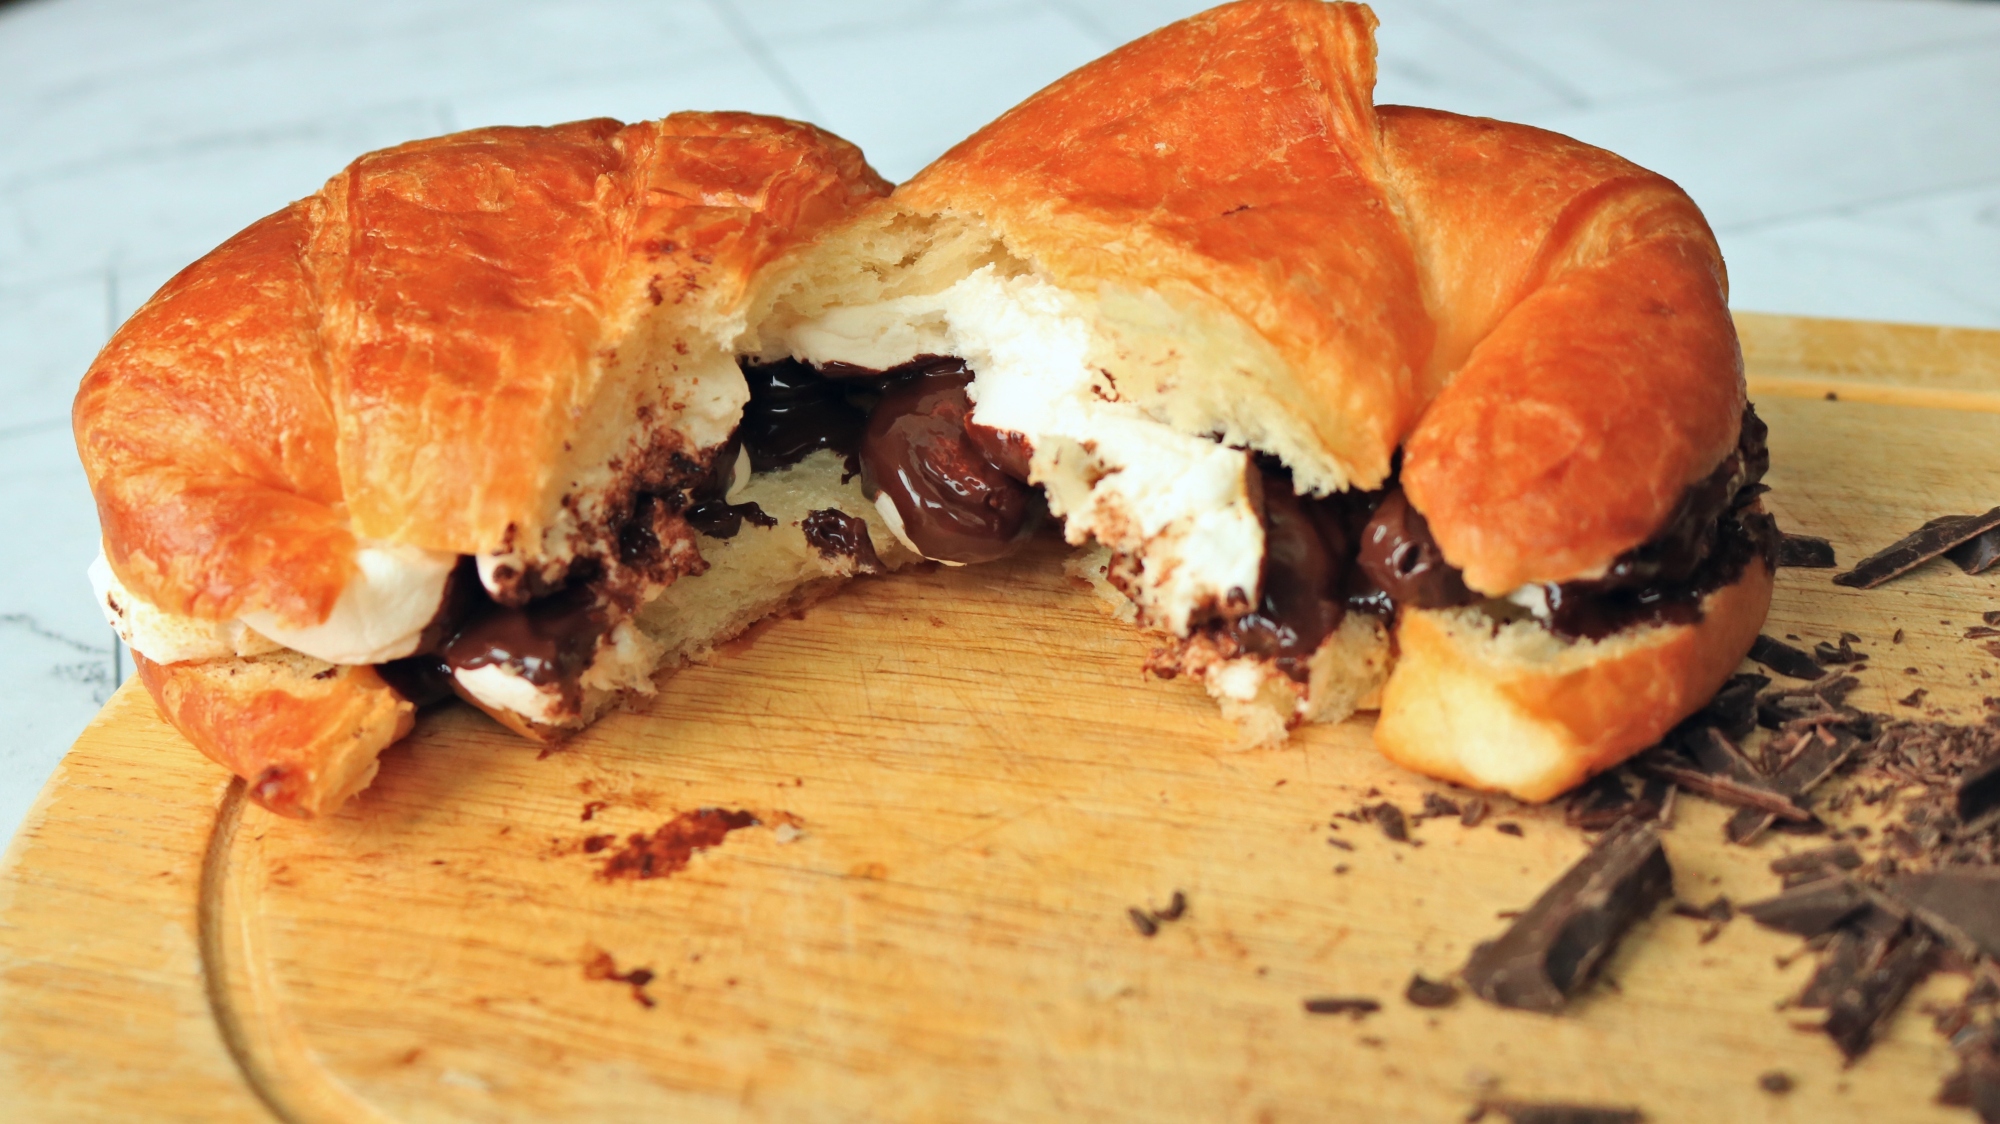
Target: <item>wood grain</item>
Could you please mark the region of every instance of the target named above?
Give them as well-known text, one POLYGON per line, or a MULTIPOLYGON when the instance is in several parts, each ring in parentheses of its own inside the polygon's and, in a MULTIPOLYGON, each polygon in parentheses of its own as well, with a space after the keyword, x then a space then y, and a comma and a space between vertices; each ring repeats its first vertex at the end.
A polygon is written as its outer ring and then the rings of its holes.
MULTIPOLYGON (((1436 1012, 1400 1000, 1412 972, 1446 976, 1584 849, 1557 811, 1507 804, 1482 828, 1428 821, 1408 846, 1330 816, 1380 794, 1412 809, 1431 786, 1376 757, 1364 722, 1306 731, 1281 749, 1242 754, 1198 687, 1140 676, 1146 644, 1062 575, 1057 543, 1002 564, 866 581, 670 680, 643 712, 616 715, 549 757, 463 708, 429 714, 362 797, 335 819, 306 825, 266 816, 179 739, 129 683, 73 748, 0 866, 0 1100, 6 1120, 588 1120, 1459 1119, 1483 1092, 1643 1106, 1651 1120, 1971 1119, 1930 1103, 1950 1056, 1919 1010, 1964 982, 1937 977, 1853 1069, 1778 1004, 1802 984, 1809 962, 1774 967, 1797 943, 1738 920, 1704 946, 1700 923, 1661 914, 1623 945, 1603 986, 1558 1019, 1497 1010, 1468 999, 1436 1012), (696 807, 748 808, 761 818, 667 879, 606 881, 586 838, 644 832, 696 807), (1301 998, 1370 995, 1385 1006, 1362 1021, 1304 1015, 1301 998), (1125 910, 1161 905, 1185 892, 1187 915, 1143 938, 1125 910), (643 993, 585 971, 600 954, 656 974, 643 993), (1755 1084, 1771 1068, 1799 1084, 1781 1099, 1755 1084)), ((2000 396, 2000 333, 1944 349, 1927 330, 1745 317, 1744 342, 1775 453, 1770 503, 1786 528, 1828 536, 1848 562, 1935 514, 1990 508, 2000 476, 2000 412, 1931 409, 1899 388, 2000 396), (1815 378, 1881 389, 1876 402, 1799 391, 1815 378)), ((1952 716, 1976 715, 2000 663, 1959 635, 2000 600, 2000 581, 1936 566, 1871 593, 1832 587, 1826 571, 1784 570, 1768 631, 1814 641, 1852 630, 1875 655, 1857 702, 1882 711, 1918 683, 1952 716)), ((1667 839, 1683 899, 1769 894, 1768 860, 1797 842, 1726 847, 1720 808, 1686 800, 1667 839)))

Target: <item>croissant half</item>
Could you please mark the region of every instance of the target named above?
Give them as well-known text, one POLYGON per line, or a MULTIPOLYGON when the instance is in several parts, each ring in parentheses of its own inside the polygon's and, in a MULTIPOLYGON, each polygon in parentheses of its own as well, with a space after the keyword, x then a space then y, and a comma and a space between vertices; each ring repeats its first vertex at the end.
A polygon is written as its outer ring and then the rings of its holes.
POLYGON ((1199 679, 1255 742, 1378 704, 1377 744, 1402 764, 1452 780, 1543 800, 1649 744, 1710 695, 1746 652, 1770 601, 1770 524, 1756 503, 1764 430, 1747 407, 1721 258, 1699 211, 1671 182, 1602 151, 1528 127, 1373 103, 1375 17, 1360 4, 1244 0, 1154 32, 1042 90, 891 193, 850 145, 810 126, 734 113, 474 131, 365 155, 314 196, 256 224, 172 280, 119 331, 83 381, 74 423, 105 533, 94 582, 164 714, 275 811, 320 815, 365 784, 420 702, 453 691, 530 737, 559 737, 766 614, 923 556, 960 565, 1006 554, 1046 507, 1145 623, 1171 638, 1164 666, 1199 679))

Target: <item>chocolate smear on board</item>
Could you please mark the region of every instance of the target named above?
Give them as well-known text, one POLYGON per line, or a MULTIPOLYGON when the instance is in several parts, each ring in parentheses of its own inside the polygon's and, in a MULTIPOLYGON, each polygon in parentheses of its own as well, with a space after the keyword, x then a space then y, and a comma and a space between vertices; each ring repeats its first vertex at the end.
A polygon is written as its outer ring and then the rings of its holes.
POLYGON ((1380 1010, 1382 1005, 1377 1000, 1366 997, 1317 997, 1304 999, 1301 1005, 1307 1014, 1322 1015, 1347 1014, 1356 1022, 1380 1010))
POLYGON ((640 833, 630 834, 624 847, 608 858, 599 876, 607 880, 621 878, 646 879, 669 876, 685 868, 693 855, 720 844, 730 832, 758 824, 759 820, 749 811, 732 811, 716 808, 704 808, 680 814, 660 827, 650 836, 640 833))
POLYGON ((1884 889, 1900 904, 1907 906, 1925 925, 1970 955, 1983 954, 2000 960, 2000 870, 1988 868, 1970 869, 1961 868, 1891 876, 1884 889))
POLYGON ((1628 928, 1673 895, 1673 875, 1655 825, 1626 820, 1605 834, 1588 854, 1546 890, 1500 937, 1475 947, 1462 974, 1467 983, 1481 997, 1500 1006, 1554 1013, 1588 984, 1628 928))
POLYGON ((605 980, 628 984, 633 999, 643 1007, 650 1009, 656 1007, 656 1001, 643 990, 655 977, 655 973, 647 968, 635 968, 623 973, 617 971, 614 958, 608 951, 599 950, 583 964, 583 974, 586 980, 605 980))
POLYGON ((1404 994, 1406 1001, 1415 1006, 1427 1008, 1441 1008, 1451 1006, 1458 997, 1457 988, 1447 980, 1431 980, 1420 974, 1413 974, 1404 994))
POLYGON ((1819 537, 1784 533, 1779 541, 1777 561, 1778 567, 1807 568, 1834 568, 1837 564, 1835 553, 1829 541, 1819 537))
POLYGON ((1827 673, 1808 653, 1767 636, 1760 634, 1753 643, 1749 653, 1750 659, 1788 677, 1816 681, 1827 673))
POLYGON ((1968 574, 1980 574, 2000 563, 2000 526, 1978 535, 1945 552, 1945 556, 1968 574))
POLYGON ((1643 1124, 1645 1117, 1638 1109, 1582 1105, 1566 1103, 1539 1103, 1499 1100, 1482 1102, 1481 1111, 1497 1112, 1512 1124, 1643 1124))
POLYGON ((1861 561, 1851 570, 1835 576, 1834 584, 1868 590, 1909 572, 1921 564, 2000 527, 2000 506, 1980 515, 1946 516, 1931 520, 1909 535, 1861 561))

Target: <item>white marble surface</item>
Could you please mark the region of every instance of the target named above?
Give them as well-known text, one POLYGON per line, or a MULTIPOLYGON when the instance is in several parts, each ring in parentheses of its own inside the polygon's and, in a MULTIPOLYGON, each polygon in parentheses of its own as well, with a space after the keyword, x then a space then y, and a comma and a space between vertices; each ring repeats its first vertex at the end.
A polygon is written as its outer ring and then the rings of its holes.
MULTIPOLYGON (((1205 6, 1192 0, 294 0, 182 0, 33 0, 0 8, 0 403, 0 567, 13 576, 0 593, 0 840, 9 837, 58 759, 122 673, 109 632, 94 611, 82 573, 95 547, 95 521, 65 422, 74 384, 109 330, 173 272, 248 222, 308 192, 360 151, 418 136, 492 123, 549 123, 599 114, 635 119, 685 108, 736 108, 810 118, 860 143, 885 175, 899 179, 1031 90, 1122 41, 1205 6)), ((1381 99, 1526 120, 1615 149, 1680 181, 1706 210, 1724 241, 1738 307, 1805 314, 2000 326, 2000 3, 1954 0, 1381 0, 1381 99)))

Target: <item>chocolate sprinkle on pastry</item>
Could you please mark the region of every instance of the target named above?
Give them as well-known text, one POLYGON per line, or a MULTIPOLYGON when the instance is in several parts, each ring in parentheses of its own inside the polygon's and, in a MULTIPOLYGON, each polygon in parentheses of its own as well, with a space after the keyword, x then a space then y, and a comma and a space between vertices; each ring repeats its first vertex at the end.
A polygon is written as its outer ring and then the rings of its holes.
POLYGON ((1346 1014, 1357 1021, 1380 1010, 1382 1005, 1375 999, 1364 997, 1319 997, 1302 1000, 1302 1007, 1306 1013, 1318 1015, 1346 1014))
POLYGON ((1817 537, 1784 533, 1778 545, 1777 563, 1779 567, 1804 568, 1832 568, 1837 565, 1836 556, 1828 540, 1817 537))
POLYGON ((1646 1117, 1638 1109, 1591 1106, 1563 1103, 1535 1103, 1512 1101, 1489 1101, 1482 1104, 1482 1110, 1496 1112, 1503 1116, 1512 1124, 1642 1124, 1646 1117))
POLYGON ((1554 1013, 1588 984, 1627 929, 1673 895, 1673 875, 1655 825, 1625 821, 1605 834, 1593 849, 1541 895, 1499 938, 1476 946, 1462 974, 1473 991, 1489 1002, 1508 1007, 1554 1013))
POLYGON ((1852 569, 1833 578, 1834 584, 1861 589, 1871 589, 1908 572, 1920 565, 1978 537, 1982 537, 2000 527, 2000 507, 1996 507, 1981 515, 1947 516, 1931 520, 1910 535, 1864 559, 1852 569))
POLYGON ((1427 1008, 1442 1008, 1452 1005, 1458 997, 1458 990, 1448 981, 1432 980, 1415 973, 1406 987, 1404 995, 1406 1001, 1415 1006, 1427 1008))
POLYGON ((1945 556, 1968 574, 1980 574, 2000 562, 2000 526, 1980 534, 1946 551, 1945 556))
POLYGON ((1760 634, 1753 643, 1749 653, 1749 658, 1787 677, 1815 681, 1825 675, 1825 671, 1808 653, 1765 635, 1760 634))

